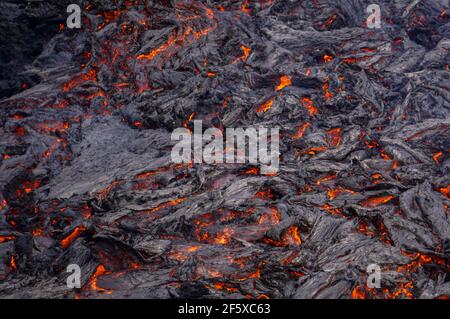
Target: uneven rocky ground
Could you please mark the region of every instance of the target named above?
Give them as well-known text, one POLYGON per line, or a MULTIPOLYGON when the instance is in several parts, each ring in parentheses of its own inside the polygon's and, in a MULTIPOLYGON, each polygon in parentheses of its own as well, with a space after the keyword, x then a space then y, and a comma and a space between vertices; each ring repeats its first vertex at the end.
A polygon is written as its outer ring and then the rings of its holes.
POLYGON ((448 1, 379 1, 382 17, 380 30, 366 27, 367 7, 372 1, 355 0, 271 1, 82 1, 82 28, 70 30, 64 25, 67 2, 52 0, 27 6, 21 1, 1 2, 0 201, 0 298, 448 298, 450 294, 450 84, 450 30, 448 1), (281 128, 279 173, 264 176, 256 166, 241 164, 173 164, 171 133, 177 127, 191 128, 196 119, 202 119, 205 128, 250 127, 258 125, 281 128), (72 289, 66 286, 67 265, 78 264, 82 272, 82 288, 72 289), (368 264, 378 264, 382 271, 380 289, 366 287, 368 264))

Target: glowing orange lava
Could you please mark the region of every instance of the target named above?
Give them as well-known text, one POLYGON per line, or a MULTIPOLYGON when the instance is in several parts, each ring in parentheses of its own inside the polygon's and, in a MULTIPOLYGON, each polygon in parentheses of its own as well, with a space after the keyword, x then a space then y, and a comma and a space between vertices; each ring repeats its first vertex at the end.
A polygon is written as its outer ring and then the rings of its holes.
POLYGON ((184 197, 162 203, 155 207, 144 211, 142 212, 147 213, 152 213, 160 210, 166 208, 178 205, 180 203, 181 203, 187 199, 187 197, 184 197))
POLYGON ((366 295, 365 291, 362 287, 358 286, 357 286, 352 290, 351 297, 353 299, 366 299, 366 295))
POLYGON ((305 107, 311 117, 312 116, 318 114, 318 110, 314 105, 314 103, 312 99, 308 97, 304 97, 300 99, 300 103, 301 103, 303 107, 305 107))
POLYGON ((360 203, 362 206, 371 208, 376 207, 383 204, 387 203, 393 199, 395 197, 391 195, 387 195, 389 196, 372 197, 363 201, 360 203))
POLYGON ((256 111, 259 113, 264 113, 268 111, 272 106, 274 99, 275 98, 272 98, 270 99, 261 105, 257 107, 256 111))
POLYGON ((15 257, 13 254, 10 259, 9 266, 9 268, 11 272, 17 270, 17 266, 16 262, 15 257))
POLYGON ((5 241, 10 241, 15 239, 15 236, 0 236, 0 243, 7 242, 5 241))
POLYGON ((242 61, 246 61, 251 51, 251 48, 247 47, 243 45, 240 46, 240 47, 244 54, 241 58, 242 61))
POLYGON ((66 248, 70 246, 70 245, 75 239, 79 237, 81 233, 85 231, 87 229, 83 226, 79 226, 75 228, 68 236, 61 240, 61 246, 62 248, 66 248))
POLYGON ((326 131, 327 136, 329 137, 328 141, 329 145, 335 147, 339 145, 341 141, 341 128, 336 128, 326 131))
POLYGON ((280 81, 279 85, 274 89, 277 91, 278 91, 282 89, 287 86, 291 85, 292 83, 291 77, 284 75, 280 77, 280 81))
POLYGON ((295 134, 292 135, 292 138, 297 139, 302 138, 304 135, 306 131, 311 125, 311 124, 307 122, 299 126, 295 134))

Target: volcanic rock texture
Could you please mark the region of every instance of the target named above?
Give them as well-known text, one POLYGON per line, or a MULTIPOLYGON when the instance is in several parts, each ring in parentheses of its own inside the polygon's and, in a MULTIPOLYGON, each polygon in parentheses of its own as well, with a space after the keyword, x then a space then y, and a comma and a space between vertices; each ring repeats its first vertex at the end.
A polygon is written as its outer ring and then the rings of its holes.
POLYGON ((352 0, 274 1, 82 1, 82 29, 68 29, 65 23, 67 2, 51 0, 27 5, 22 1, 1 2, 0 198, 0 298, 447 298, 450 294, 450 112, 450 30, 448 1, 377 1, 381 9, 381 29, 366 27, 367 7, 372 1, 352 0), (169 138, 175 127, 193 128, 193 121, 202 119, 204 127, 280 127, 280 168, 276 174, 262 175, 259 167, 243 164, 173 164, 170 155, 174 142, 169 138), (367 266, 377 264, 381 270, 381 288, 367 288, 367 266), (80 265, 81 289, 66 287, 69 264, 80 265))

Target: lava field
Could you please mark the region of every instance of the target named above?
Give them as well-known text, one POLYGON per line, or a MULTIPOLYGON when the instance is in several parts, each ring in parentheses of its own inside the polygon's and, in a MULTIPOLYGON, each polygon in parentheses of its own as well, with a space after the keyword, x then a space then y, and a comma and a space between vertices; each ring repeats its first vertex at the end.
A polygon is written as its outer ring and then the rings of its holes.
POLYGON ((35 1, 3 0, 0 9, 0 298, 106 298, 391 299, 449 299, 450 290, 450 9, 446 0, 237 0, 35 1), (280 129, 279 170, 265 175, 258 165, 240 164, 173 163, 170 155, 174 145, 171 134, 177 127, 193 130, 194 120, 203 120, 203 128, 249 128, 259 126, 280 129), (73 2, 81 7, 81 28, 68 28, 66 7, 73 2), (369 28, 366 8, 374 2, 381 8, 380 28, 369 28), (375 264, 380 268, 381 287, 367 287, 367 266, 375 264), (80 267, 80 288, 68 287, 68 265, 80 267))

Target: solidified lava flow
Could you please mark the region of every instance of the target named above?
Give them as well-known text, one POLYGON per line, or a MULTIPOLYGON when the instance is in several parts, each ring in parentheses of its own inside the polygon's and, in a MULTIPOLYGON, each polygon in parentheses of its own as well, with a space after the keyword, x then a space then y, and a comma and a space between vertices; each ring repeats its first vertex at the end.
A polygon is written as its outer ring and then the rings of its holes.
POLYGON ((366 21, 371 0, 239 0, 69 1, 53 0, 31 3, 9 0, 0 2, 1 53, 0 110, 0 298, 448 298, 450 294, 450 13, 447 1, 378 0, 382 15, 379 28, 369 28, 366 21), (175 143, 170 136, 177 127, 194 131, 194 120, 203 120, 203 128, 248 128, 262 126, 280 129, 278 172, 264 175, 259 165, 239 164, 174 163, 170 155, 175 143), (81 5, 81 28, 68 29, 66 7, 72 2, 81 5), (380 266, 381 287, 368 287, 369 264, 380 266), (68 287, 68 265, 80 266, 80 288, 68 287))

